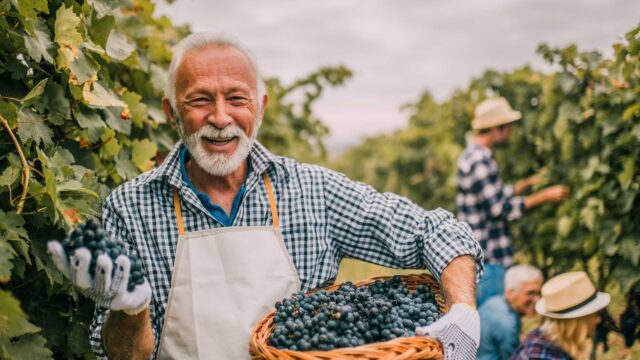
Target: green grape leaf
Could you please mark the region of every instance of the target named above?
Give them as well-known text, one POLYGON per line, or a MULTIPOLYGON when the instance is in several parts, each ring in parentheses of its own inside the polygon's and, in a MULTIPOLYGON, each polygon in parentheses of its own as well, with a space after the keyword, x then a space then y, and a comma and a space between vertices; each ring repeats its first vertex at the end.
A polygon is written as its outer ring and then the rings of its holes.
POLYGON ((6 102, 0 99, 0 117, 6 120, 12 130, 18 125, 18 108, 14 104, 6 102))
POLYGON ((99 19, 94 19, 91 23, 89 30, 90 35, 94 42, 103 48, 107 48, 107 41, 112 31, 115 24, 115 18, 112 16, 106 16, 99 19))
POLYGON ((104 119, 106 123, 110 128, 126 135, 130 135, 132 126, 132 122, 129 120, 125 120, 120 117, 120 110, 116 108, 109 108, 104 111, 104 119))
POLYGON ((74 12, 72 8, 68 8, 63 4, 57 11, 54 27, 55 39, 53 40, 62 47, 70 47, 73 49, 84 40, 81 35, 77 30, 77 29, 80 24, 81 20, 74 12))
POLYGON ((139 140, 135 139, 131 144, 132 150, 132 162, 143 172, 147 171, 151 169, 155 166, 155 162, 152 160, 155 156, 157 152, 157 147, 154 143, 147 139, 139 140))
POLYGON ((21 169, 13 166, 8 166, 8 167, 4 169, 4 170, 0 176, 0 186, 12 186, 14 182, 20 178, 21 173, 21 169))
POLYGON ((142 99, 140 95, 134 92, 129 91, 123 94, 121 98, 127 105, 129 109, 130 113, 131 121, 134 125, 138 127, 142 127, 147 119, 147 115, 148 111, 146 105, 140 100, 142 99))
POLYGON ((78 56, 77 56, 67 65, 75 77, 79 84, 82 84, 96 76, 99 69, 99 64, 90 57, 85 54, 84 51, 80 51, 78 56))
POLYGON ((128 58, 135 49, 135 45, 128 42, 126 35, 114 30, 110 34, 107 41, 106 46, 106 50, 107 54, 114 59, 119 60, 124 60, 128 58))
POLYGON ((47 0, 16 0, 19 13, 27 20, 35 20, 38 11, 43 12, 47 14, 49 13, 47 2, 47 0))
MULTIPOLYGON (((13 267, 13 260, 15 256, 15 252, 8 242, 2 237, 0 237, 0 284, 8 282, 10 280, 11 274, 13 267)), ((2 315, 0 309, 0 325, 2 325, 2 315)))
POLYGON ((115 165, 117 173, 122 179, 126 180, 131 179, 135 177, 141 173, 137 168, 135 164, 130 160, 130 154, 127 150, 122 150, 119 155, 115 165))
POLYGON ((53 65, 54 60, 51 54, 54 45, 51 39, 50 31, 46 24, 42 19, 38 18, 31 35, 25 35, 24 40, 26 49, 28 54, 34 61, 39 62, 43 59, 53 65))
POLYGON ((626 258, 635 266, 640 265, 640 238, 634 238, 629 236, 621 239, 620 242, 620 249, 619 254, 626 258))
POLYGON ((26 221, 19 215, 15 212, 11 211, 6 213, 0 210, 0 230, 3 230, 5 239, 11 240, 28 239, 28 235, 26 231, 23 227, 26 221))
POLYGON ((22 109, 20 112, 20 121, 17 133, 24 145, 29 141, 33 141, 37 144, 42 144, 46 146, 53 145, 52 137, 54 135, 51 129, 40 116, 29 109, 22 109))
POLYGON ((39 97, 44 92, 48 79, 43 79, 30 90, 20 101, 25 102, 33 99, 39 97))
POLYGON ((117 10, 118 2, 114 1, 106 0, 89 0, 87 1, 94 10, 98 16, 98 18, 102 18, 109 15, 113 15, 116 8, 117 10))
POLYGON ((618 175, 618 179, 623 190, 627 190, 631 184, 634 176, 635 168, 635 156, 630 156, 623 160, 623 171, 618 175))
POLYGON ((93 90, 89 90, 89 87, 85 85, 83 89, 83 97, 88 105, 95 107, 101 108, 110 107, 124 107, 127 105, 119 99, 109 90, 108 90, 98 83, 97 82, 92 84, 93 90))
POLYGON ((44 92, 43 101, 34 105, 43 113, 47 111, 49 115, 49 121, 55 125, 61 125, 70 118, 70 103, 65 92, 63 87, 54 82, 49 82, 46 87, 44 92))
POLYGON ((20 307, 18 300, 13 297, 8 291, 0 290, 0 337, 17 337, 25 334, 37 332, 41 330, 37 326, 33 325, 27 320, 26 316, 20 307))
POLYGON ((101 138, 103 145, 100 150, 100 154, 103 158, 108 159, 116 158, 122 147, 119 143, 117 139, 116 134, 114 130, 109 128, 106 128, 101 138))
POLYGON ((75 117, 80 127, 88 130, 89 141, 93 143, 99 141, 105 125, 98 113, 94 110, 81 106, 78 111, 74 111, 75 117))
POLYGON ((16 341, 11 341, 7 339, 1 342, 2 345, 8 354, 10 359, 15 360, 44 360, 53 359, 53 354, 45 345, 47 341, 43 336, 35 334, 30 334, 19 337, 16 341))

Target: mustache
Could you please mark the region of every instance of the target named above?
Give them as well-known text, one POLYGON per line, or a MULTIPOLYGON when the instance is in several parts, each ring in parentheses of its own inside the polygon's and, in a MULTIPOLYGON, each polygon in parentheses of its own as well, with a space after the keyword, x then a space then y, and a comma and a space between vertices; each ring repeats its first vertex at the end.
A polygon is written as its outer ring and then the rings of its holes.
POLYGON ((229 125, 222 129, 217 128, 211 125, 206 125, 190 136, 191 137, 201 138, 204 137, 211 139, 218 139, 216 138, 224 139, 234 137, 241 137, 245 136, 244 132, 236 125, 229 125))

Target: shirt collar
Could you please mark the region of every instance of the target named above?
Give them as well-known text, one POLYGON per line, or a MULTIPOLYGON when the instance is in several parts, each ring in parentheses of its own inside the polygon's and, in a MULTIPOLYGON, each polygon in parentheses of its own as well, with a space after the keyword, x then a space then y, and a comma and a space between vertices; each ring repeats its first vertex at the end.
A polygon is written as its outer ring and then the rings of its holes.
POLYGON ((471 138, 467 140, 467 147, 474 150, 478 150, 481 151, 489 156, 493 155, 492 154, 492 150, 489 148, 477 143, 472 139, 471 138))
MULTIPOLYGON (((158 180, 166 178, 169 184, 180 189, 186 185, 182 180, 182 176, 180 162, 180 149, 184 146, 182 141, 178 141, 164 160, 161 165, 150 174, 149 181, 158 180)), ((250 152, 249 157, 252 164, 252 171, 250 176, 259 176, 266 171, 273 168, 277 175, 283 175, 286 179, 290 175, 288 170, 279 158, 270 152, 261 144, 256 140, 250 152)))

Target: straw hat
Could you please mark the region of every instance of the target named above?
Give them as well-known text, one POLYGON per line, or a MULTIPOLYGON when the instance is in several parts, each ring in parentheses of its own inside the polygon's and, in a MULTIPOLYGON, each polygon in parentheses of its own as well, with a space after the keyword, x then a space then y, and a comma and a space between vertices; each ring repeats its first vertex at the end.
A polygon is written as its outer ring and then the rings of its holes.
POLYGON ((576 318, 592 314, 607 306, 610 301, 610 295, 606 293, 596 291, 595 287, 585 272, 580 271, 561 274, 550 279, 542 287, 541 292, 542 298, 535 304, 535 310, 540 314, 546 317, 561 319, 569 319, 576 318))
POLYGON ((472 129, 477 130, 490 128, 511 123, 521 118, 521 112, 513 110, 506 99, 502 97, 497 97, 485 100, 476 106, 474 114, 475 116, 471 123, 472 129))

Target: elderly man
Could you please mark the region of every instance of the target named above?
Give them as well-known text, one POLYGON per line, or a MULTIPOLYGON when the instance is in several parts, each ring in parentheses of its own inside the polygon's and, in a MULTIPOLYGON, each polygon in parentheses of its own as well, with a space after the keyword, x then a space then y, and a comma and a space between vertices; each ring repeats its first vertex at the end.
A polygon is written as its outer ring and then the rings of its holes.
POLYGON ((540 270, 530 265, 517 265, 508 269, 505 274, 505 293, 501 295, 496 295, 487 300, 479 309, 481 321, 481 338, 478 353, 478 360, 509 360, 519 345, 519 337, 521 329, 521 317, 535 315, 535 305, 540 296, 540 291, 543 281, 543 276, 540 270))
MULTIPOLYGON (((445 346, 447 358, 474 359, 479 339, 479 317, 475 309, 475 282, 482 270, 482 250, 467 225, 457 221, 445 210, 427 211, 396 195, 378 193, 367 185, 351 181, 341 174, 316 166, 273 155, 255 140, 268 100, 256 64, 240 46, 215 34, 193 34, 178 44, 171 65, 164 106, 165 115, 177 127, 181 140, 159 167, 124 184, 113 191, 103 206, 103 222, 108 233, 141 259, 148 281, 129 292, 125 287, 110 298, 102 298, 100 292, 87 294, 103 307, 97 308, 92 326, 91 342, 98 357, 137 359, 158 358, 194 358, 237 359, 249 357, 248 344, 251 328, 280 299, 300 289, 304 291, 329 284, 334 280, 340 259, 350 257, 397 268, 426 268, 441 281, 445 295, 452 306, 448 314, 427 328, 421 328, 417 332, 438 338, 445 346)), ((128 272, 127 264, 116 263, 117 269, 128 272)))
POLYGON ((509 222, 521 218, 526 210, 548 202, 558 202, 568 198, 569 192, 567 186, 557 185, 548 187, 526 197, 520 196, 526 189, 538 183, 541 177, 537 174, 512 185, 506 185, 502 183, 497 164, 491 152, 494 148, 505 144, 510 136, 512 123, 521 118, 521 113, 512 109, 506 99, 499 97, 488 99, 480 103, 475 110, 475 116, 471 124, 473 134, 458 161, 458 170, 456 203, 458 208, 458 219, 468 223, 473 230, 484 251, 485 259, 485 274, 478 285, 477 298, 477 305, 481 306, 488 297, 504 293, 504 270, 513 263, 513 250, 509 227, 509 222))

